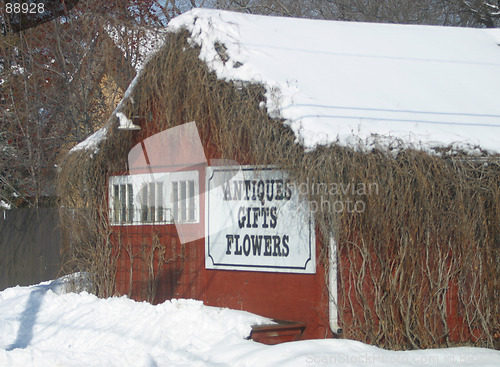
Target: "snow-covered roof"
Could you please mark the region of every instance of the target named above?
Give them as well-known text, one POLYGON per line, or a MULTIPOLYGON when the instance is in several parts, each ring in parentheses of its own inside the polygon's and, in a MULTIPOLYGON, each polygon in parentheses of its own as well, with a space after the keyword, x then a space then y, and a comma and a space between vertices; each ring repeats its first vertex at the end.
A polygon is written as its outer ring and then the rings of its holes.
MULTIPOLYGON (((267 109, 271 116, 282 118, 306 149, 312 149, 318 145, 334 143, 368 148, 373 144, 387 146, 395 141, 424 150, 449 145, 462 149, 477 146, 492 153, 500 152, 500 37, 500 30, 428 26, 327 21, 261 16, 206 9, 194 9, 172 20, 167 27, 167 32, 177 32, 185 28, 191 33, 190 42, 201 47, 200 58, 223 80, 261 83, 266 87, 267 109)), ((137 81, 137 77, 127 91, 128 96, 137 81)))
POLYGON ((187 28, 191 33, 191 43, 201 46, 201 58, 221 79, 259 82, 267 87, 267 108, 271 115, 283 118, 306 148, 312 148, 318 144, 337 142, 344 145, 372 141, 374 136, 394 138, 423 149, 439 145, 477 145, 494 152, 500 152, 500 30, 328 21, 261 16, 205 9, 195 9, 172 20, 168 27, 171 32, 187 28))

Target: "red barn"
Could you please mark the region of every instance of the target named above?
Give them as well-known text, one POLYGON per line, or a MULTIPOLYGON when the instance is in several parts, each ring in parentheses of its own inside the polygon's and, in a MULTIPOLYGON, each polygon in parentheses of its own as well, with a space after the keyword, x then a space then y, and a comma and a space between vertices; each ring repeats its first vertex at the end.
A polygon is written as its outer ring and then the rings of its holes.
POLYGON ((498 163, 500 106, 495 98, 500 82, 500 32, 457 28, 351 23, 255 16, 197 9, 171 21, 165 46, 149 59, 128 90, 105 128, 72 151, 74 156, 92 151, 94 166, 99 163, 106 173, 103 200, 113 255, 114 293, 156 303, 173 298, 196 298, 209 305, 246 310, 284 322, 271 327, 255 327, 253 338, 270 343, 298 338, 321 338, 341 335, 389 347, 431 347, 471 341, 493 346, 498 340, 499 312, 495 296, 498 291, 499 208, 498 163))
MULTIPOLYGON (((117 291, 137 299, 146 299, 156 303, 173 298, 192 298, 203 300, 205 304, 247 310, 273 318, 300 322, 295 331, 300 333, 307 322, 304 336, 317 338, 330 334, 328 307, 328 294, 324 288, 326 274, 324 267, 316 262, 318 248, 314 225, 310 212, 305 210, 285 173, 273 167, 239 166, 234 162, 219 159, 208 165, 195 123, 191 122, 141 140, 129 153, 129 174, 109 177, 110 216, 115 241, 120 247, 117 278, 117 291), (160 244, 167 244, 164 249, 160 244)), ((338 329, 336 315, 331 325, 338 329)))

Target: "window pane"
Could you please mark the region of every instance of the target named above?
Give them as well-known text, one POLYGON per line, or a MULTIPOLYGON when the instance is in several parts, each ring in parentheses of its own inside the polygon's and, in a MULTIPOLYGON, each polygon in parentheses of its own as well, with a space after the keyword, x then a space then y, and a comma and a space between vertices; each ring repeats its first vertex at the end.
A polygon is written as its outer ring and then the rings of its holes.
POLYGON ((154 222, 156 218, 155 217, 155 205, 156 201, 155 196, 156 192, 155 187, 155 183, 149 183, 148 198, 149 216, 148 214, 149 221, 154 222))
POLYGON ((119 217, 120 222, 124 222, 126 219, 126 187, 123 183, 121 186, 120 184, 120 219, 119 217))
POLYGON ((157 185, 157 221, 162 222, 163 222, 165 217, 163 212, 164 208, 163 203, 163 182, 158 182, 157 185))
POLYGON ((118 223, 119 221, 119 208, 120 204, 119 197, 119 185, 113 185, 113 210, 112 219, 114 223, 118 223))
POLYGON ((178 209, 179 187, 178 182, 172 182, 172 192, 173 218, 176 223, 179 219, 179 207, 178 209))
POLYGON ((148 186, 147 184, 143 184, 141 188, 141 221, 143 222, 147 222, 148 220, 148 186))
POLYGON ((188 220, 190 221, 194 221, 195 219, 195 200, 194 195, 195 197, 194 189, 195 191, 195 182, 193 181, 188 181, 188 220))
POLYGON ((133 188, 132 184, 127 184, 128 196, 128 218, 127 218, 129 223, 132 223, 134 218, 134 214, 133 195, 133 188))
POLYGON ((187 199, 186 201, 187 193, 187 188, 186 181, 180 181, 180 193, 179 191, 180 199, 180 204, 179 202, 180 210, 180 219, 182 222, 186 221, 186 216, 187 212, 186 207, 187 199))

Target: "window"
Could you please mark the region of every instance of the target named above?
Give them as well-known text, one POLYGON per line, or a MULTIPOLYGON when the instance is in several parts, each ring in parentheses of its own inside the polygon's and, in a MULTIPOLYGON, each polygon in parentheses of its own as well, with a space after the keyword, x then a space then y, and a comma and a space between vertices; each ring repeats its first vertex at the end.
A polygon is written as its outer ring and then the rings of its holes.
POLYGON ((133 222, 134 215, 133 208, 133 188, 132 184, 117 182, 112 185, 112 200, 109 202, 112 203, 112 222, 119 223, 129 223, 133 222))
POLYGON ((184 223, 199 223, 199 178, 198 171, 144 174, 110 177, 109 184, 109 216, 111 224, 116 225, 139 224, 161 224, 184 223))
POLYGON ((173 218, 175 222, 190 222, 195 221, 196 217, 195 192, 195 184, 194 180, 181 180, 179 181, 173 181, 171 193, 172 193, 173 213, 173 218))
POLYGON ((164 212, 163 191, 163 182, 150 182, 142 183, 139 193, 140 199, 140 220, 142 223, 155 222, 163 222, 168 218, 164 212))

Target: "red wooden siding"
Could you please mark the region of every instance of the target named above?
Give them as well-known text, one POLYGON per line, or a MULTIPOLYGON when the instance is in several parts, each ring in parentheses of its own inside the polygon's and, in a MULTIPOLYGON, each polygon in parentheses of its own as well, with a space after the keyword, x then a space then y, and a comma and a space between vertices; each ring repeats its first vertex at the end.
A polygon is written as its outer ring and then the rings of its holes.
POLYGON ((328 295, 324 286, 324 266, 318 265, 316 274, 297 274, 217 270, 205 270, 204 239, 184 244, 180 244, 175 233, 175 226, 170 225, 162 226, 116 226, 115 243, 119 244, 118 269, 116 278, 117 294, 128 296, 139 301, 145 300, 154 303, 159 303, 172 298, 191 298, 201 300, 207 305, 244 310, 272 318, 302 322, 307 325, 302 338, 321 338, 330 334, 328 320, 328 295))
POLYGON ((120 226, 115 229, 114 242, 119 250, 117 261, 116 289, 119 294, 127 295, 133 299, 141 301, 145 300, 156 304, 172 298, 183 298, 204 299, 204 259, 202 250, 204 245, 202 241, 198 241, 181 244, 175 231, 175 226, 171 225, 155 226, 145 226, 120 226))
MULTIPOLYGON (((118 251, 116 284, 117 294, 126 295, 136 300, 158 303, 174 298, 191 298, 202 300, 206 305, 225 307, 247 311, 271 318, 306 323, 306 328, 301 338, 321 338, 330 335, 328 315, 328 295, 325 285, 325 269, 320 263, 315 274, 299 274, 217 270, 205 270, 205 239, 201 238, 192 242, 180 244, 175 225, 125 225, 114 227, 113 243, 118 251)), ((204 225, 205 203, 204 195, 200 195, 200 224, 188 224, 196 233, 204 225)), ((205 178, 205 167, 197 167, 200 171, 200 193, 204 192, 205 178)))

